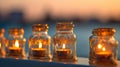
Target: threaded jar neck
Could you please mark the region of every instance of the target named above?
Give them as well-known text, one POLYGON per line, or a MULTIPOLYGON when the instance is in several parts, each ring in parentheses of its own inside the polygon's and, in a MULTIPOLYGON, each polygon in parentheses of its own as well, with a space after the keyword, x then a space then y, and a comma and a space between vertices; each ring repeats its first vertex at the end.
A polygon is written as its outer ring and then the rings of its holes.
POLYGON ((23 35, 24 33, 24 29, 22 28, 10 28, 9 33, 9 34, 14 35, 23 35))
POLYGON ((64 32, 67 31, 71 31, 72 33, 74 26, 75 25, 71 22, 61 22, 57 23, 56 27, 56 31, 60 31, 64 32))
POLYGON ((32 27, 32 31, 35 32, 47 32, 49 27, 48 28, 48 24, 34 24, 32 27))
POLYGON ((113 28, 95 28, 92 32, 93 35, 102 36, 113 36, 115 34, 116 30, 113 28))

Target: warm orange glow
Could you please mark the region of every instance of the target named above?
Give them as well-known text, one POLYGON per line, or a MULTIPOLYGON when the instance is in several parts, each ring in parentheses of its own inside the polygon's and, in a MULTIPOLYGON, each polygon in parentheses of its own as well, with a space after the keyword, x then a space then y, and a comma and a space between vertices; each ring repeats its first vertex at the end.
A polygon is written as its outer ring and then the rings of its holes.
POLYGON ((98 44, 98 48, 101 49, 102 47, 102 45, 100 44, 98 44))
POLYGON ((110 52, 105 51, 103 52, 98 52, 97 55, 102 56, 102 55, 105 56, 112 55, 112 53, 110 52))
POLYGON ((39 42, 39 48, 42 48, 42 44, 43 43, 39 42))
POLYGON ((97 49, 102 49, 102 51, 106 51, 106 48, 104 47, 100 44, 99 43, 97 47, 99 48, 97 49))
POLYGON ((19 48, 19 43, 17 39, 15 42, 15 47, 18 48, 19 48))
POLYGON ((23 39, 24 42, 26 42, 26 39, 23 39))
POLYGON ((0 49, 1 47, 1 42, 0 44, 0 49))
POLYGON ((105 46, 104 48, 103 46, 102 51, 106 51, 105 46))
POLYGON ((63 44, 62 48, 65 49, 65 44, 63 44))

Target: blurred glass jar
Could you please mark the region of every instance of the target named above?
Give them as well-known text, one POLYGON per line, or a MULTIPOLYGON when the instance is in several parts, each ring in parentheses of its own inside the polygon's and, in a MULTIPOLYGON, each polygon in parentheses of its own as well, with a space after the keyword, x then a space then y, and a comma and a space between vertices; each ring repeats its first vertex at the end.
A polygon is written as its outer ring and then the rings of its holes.
POLYGON ((5 29, 1 28, 0 31, 0 57, 4 57, 5 55, 5 46, 7 43, 7 41, 5 37, 4 38, 5 29))
POLYGON ((29 41, 29 57, 27 58, 32 59, 43 61, 51 61, 51 57, 50 48, 51 38, 48 34, 48 24, 35 24, 32 26, 32 30, 33 34, 34 35, 30 36, 29 41))
POLYGON ((65 22, 61 23, 57 23, 56 28, 56 33, 53 37, 53 61, 60 62, 76 62, 77 61, 76 50, 76 36, 73 31, 74 25, 72 22, 65 22))
POLYGON ((90 37, 89 41, 90 39, 90 48, 89 63, 92 65, 104 65, 102 66, 107 65, 107 66, 110 65, 117 65, 118 63, 118 59, 117 61, 118 57, 118 41, 115 39, 114 34, 116 31, 114 28, 97 28, 93 30, 92 34, 94 34, 90 37))
POLYGON ((6 46, 6 57, 20 59, 25 58, 25 49, 26 39, 22 36, 24 36, 24 29, 22 28, 10 28, 9 31, 8 44, 6 46))

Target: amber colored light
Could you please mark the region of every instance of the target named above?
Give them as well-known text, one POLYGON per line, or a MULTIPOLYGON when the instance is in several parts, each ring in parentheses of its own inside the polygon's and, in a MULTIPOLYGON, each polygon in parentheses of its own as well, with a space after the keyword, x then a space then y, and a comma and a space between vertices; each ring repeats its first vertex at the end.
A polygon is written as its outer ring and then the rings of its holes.
POLYGON ((26 39, 23 39, 24 42, 26 42, 26 39))
POLYGON ((1 47, 1 42, 0 44, 0 49, 1 47))
POLYGON ((102 51, 106 51, 105 46, 104 48, 103 46, 102 51))
POLYGON ((102 47, 102 45, 100 44, 98 44, 98 48, 101 49, 102 47))
POLYGON ((100 44, 99 43, 97 47, 99 48, 97 49, 102 49, 102 51, 106 51, 106 48, 104 47, 100 44))
POLYGON ((42 48, 42 43, 40 41, 39 46, 39 48, 42 48))
POLYGON ((15 47, 18 48, 19 48, 19 43, 17 39, 15 42, 15 47))
POLYGON ((63 44, 62 48, 65 49, 65 44, 63 44))

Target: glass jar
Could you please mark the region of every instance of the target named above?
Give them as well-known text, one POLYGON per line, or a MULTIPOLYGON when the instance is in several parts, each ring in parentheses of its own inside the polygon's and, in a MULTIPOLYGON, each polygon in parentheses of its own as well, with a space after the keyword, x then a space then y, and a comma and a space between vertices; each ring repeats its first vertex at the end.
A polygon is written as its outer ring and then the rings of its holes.
POLYGON ((32 27, 32 29, 33 35, 30 36, 29 41, 29 57, 27 58, 32 59, 43 61, 51 61, 51 57, 50 48, 51 38, 48 34, 48 24, 34 24, 32 27))
POLYGON ((114 34, 116 30, 113 28, 97 28, 93 30, 92 34, 94 34, 90 37, 89 41, 90 39, 90 50, 89 63, 92 65, 104 65, 102 66, 107 65, 117 65, 118 63, 117 56, 118 58, 117 54, 118 56, 118 41, 115 39, 114 34))
POLYGON ((7 41, 5 37, 4 36, 5 31, 2 27, 0 30, 0 57, 4 57, 5 55, 5 49, 6 41, 7 41))
POLYGON ((6 57, 11 58, 20 59, 25 58, 25 49, 26 39, 22 36, 24 36, 24 29, 22 28, 10 28, 9 31, 8 44, 6 46, 6 57))
POLYGON ((72 22, 65 22, 61 23, 57 23, 56 28, 56 33, 53 37, 53 61, 58 62, 76 62, 77 61, 76 50, 76 36, 73 31, 74 25, 72 22))

